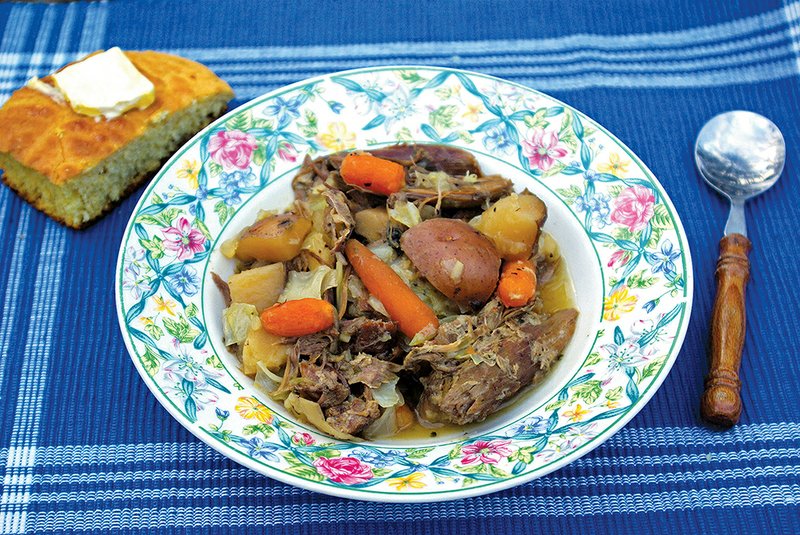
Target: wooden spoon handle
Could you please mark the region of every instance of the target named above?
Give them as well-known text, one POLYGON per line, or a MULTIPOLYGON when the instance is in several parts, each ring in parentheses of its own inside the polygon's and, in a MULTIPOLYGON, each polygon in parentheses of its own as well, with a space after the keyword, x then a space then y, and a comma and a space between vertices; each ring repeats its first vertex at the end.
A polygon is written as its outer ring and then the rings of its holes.
POLYGON ((741 386, 739 372, 745 335, 746 318, 745 305, 745 291, 750 271, 748 255, 752 243, 743 235, 735 233, 723 237, 720 243, 720 254, 716 268, 717 292, 712 316, 710 354, 710 370, 705 382, 705 389, 701 406, 702 415, 707 421, 724 426, 732 426, 738 422, 742 407, 740 394, 741 386))

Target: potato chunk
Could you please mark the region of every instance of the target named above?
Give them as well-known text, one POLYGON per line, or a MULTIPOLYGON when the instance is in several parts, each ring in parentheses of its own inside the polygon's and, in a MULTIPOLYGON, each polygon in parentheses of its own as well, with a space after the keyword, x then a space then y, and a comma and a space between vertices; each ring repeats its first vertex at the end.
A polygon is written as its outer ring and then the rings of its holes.
POLYGON ((370 242, 381 240, 386 237, 386 230, 389 223, 389 217, 385 207, 377 207, 362 210, 355 213, 355 232, 365 238, 370 242))
POLYGON ((286 213, 267 217, 255 223, 244 232, 238 242, 236 249, 236 257, 243 261, 259 260, 269 262, 281 262, 290 260, 299 254, 304 240, 311 229, 312 225, 311 221, 292 213, 286 213))
POLYGON ((538 239, 540 230, 547 217, 547 210, 543 201, 528 191, 502 198, 484 211, 476 225, 477 230, 486 236, 492 241, 500 256, 506 260, 527 259, 531 256, 534 245, 538 239))
POLYGON ((249 376, 254 376, 257 371, 257 363, 262 362, 270 371, 277 372, 285 365, 288 354, 292 347, 290 344, 283 343, 284 338, 269 333, 260 328, 250 330, 243 346, 242 353, 242 369, 245 374, 249 376))
POLYGON ((247 270, 231 276, 228 281, 232 302, 245 303, 255 306, 259 313, 266 308, 276 303, 285 285, 286 277, 284 265, 280 263, 275 263, 247 270))

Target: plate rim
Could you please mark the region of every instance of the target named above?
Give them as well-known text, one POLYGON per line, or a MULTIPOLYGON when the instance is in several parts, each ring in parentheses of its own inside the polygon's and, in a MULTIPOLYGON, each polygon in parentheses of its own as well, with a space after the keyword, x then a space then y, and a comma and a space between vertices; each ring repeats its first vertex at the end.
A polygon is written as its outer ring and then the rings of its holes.
POLYGON ((127 353, 143 381, 162 407, 184 428, 201 441, 227 458, 261 474, 286 484, 307 490, 341 498, 388 503, 412 503, 455 500, 497 492, 529 482, 549 474, 579 459, 604 443, 632 420, 649 402, 662 385, 678 358, 688 331, 694 299, 694 279, 693 264, 687 235, 678 211, 658 178, 637 154, 604 126, 573 106, 537 89, 485 73, 461 69, 431 65, 376 65, 322 74, 279 87, 247 101, 214 120, 181 145, 160 168, 141 193, 123 232, 115 265, 115 304, 118 322, 127 353), (129 235, 138 212, 147 201, 148 194, 162 179, 166 170, 172 167, 189 146, 193 145, 211 129, 229 120, 231 116, 245 111, 278 94, 287 92, 311 83, 325 81, 334 77, 369 72, 397 71, 420 70, 457 73, 478 77, 513 86, 534 93, 562 106, 595 125, 631 157, 646 173, 654 186, 658 187, 662 201, 673 213, 676 233, 685 246, 681 251, 685 265, 685 295, 679 330, 675 334, 668 358, 658 374, 629 409, 590 440, 562 457, 534 471, 515 475, 503 480, 449 491, 407 493, 375 490, 371 488, 343 487, 303 479, 254 461, 251 457, 233 448, 225 448, 224 444, 203 432, 198 423, 189 422, 165 396, 144 368, 133 345, 124 319, 121 288, 124 258, 129 235))

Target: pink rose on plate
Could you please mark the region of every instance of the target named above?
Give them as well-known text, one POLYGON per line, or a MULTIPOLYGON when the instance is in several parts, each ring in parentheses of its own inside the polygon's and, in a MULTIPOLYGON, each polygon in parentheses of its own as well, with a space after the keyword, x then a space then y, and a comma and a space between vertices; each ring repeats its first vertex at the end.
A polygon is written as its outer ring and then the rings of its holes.
POLYGON ((309 446, 314 444, 315 440, 309 433, 305 432, 296 432, 292 437, 292 442, 297 445, 309 446))
POLYGON ((206 238, 204 234, 199 230, 191 227, 191 225, 185 217, 180 217, 177 221, 176 226, 169 227, 161 230, 165 237, 164 243, 164 247, 169 250, 177 252, 177 260, 185 260, 191 258, 197 253, 203 251, 206 238))
POLYGON ((461 464, 465 465, 477 462, 484 464, 495 464, 500 461, 502 457, 507 457, 514 452, 509 446, 511 441, 496 439, 489 441, 478 440, 468 445, 463 447, 461 451, 464 456, 461 461, 461 464))
POLYGON ((544 129, 535 129, 529 140, 522 140, 522 148, 524 156, 527 157, 530 167, 546 171, 551 168, 557 159, 562 158, 568 154, 568 150, 564 146, 560 144, 559 138, 556 132, 552 132, 546 133, 544 129))
POLYGON ((253 136, 244 132, 237 130, 220 131, 210 138, 208 142, 208 149, 212 159, 216 162, 223 166, 224 170, 241 169, 247 169, 251 162, 253 153, 258 147, 256 140, 253 136))
POLYGON ((614 201, 614 208, 609 218, 614 222, 627 226, 631 232, 636 232, 644 228, 652 217, 654 213, 655 198, 651 190, 643 186, 636 185, 625 189, 620 194, 614 201))
POLYGON ((364 483, 374 477, 371 467, 363 463, 359 460, 353 457, 348 457, 332 458, 320 457, 313 462, 319 473, 333 482, 349 485, 364 483))

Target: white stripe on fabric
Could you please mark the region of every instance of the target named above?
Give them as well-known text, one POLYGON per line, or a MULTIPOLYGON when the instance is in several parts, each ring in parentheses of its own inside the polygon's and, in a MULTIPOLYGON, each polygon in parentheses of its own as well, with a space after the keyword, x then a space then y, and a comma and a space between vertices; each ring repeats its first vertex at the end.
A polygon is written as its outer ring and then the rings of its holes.
MULTIPOLYGON (((25 255, 28 242, 28 227, 31 210, 24 209, 21 213, 10 259, 9 270, 3 302, 2 316, 0 320, 0 385, 4 385, 11 339, 17 319, 20 279, 25 270, 24 265, 25 255)), ((7 452, 4 448, 0 453, 0 464, 7 456, 7 452)), ((0 213, 4 213, 7 202, 8 194, 3 197, 3 206, 0 213)), ((0 219, 0 231, 4 231, 0 235, 5 236, 2 219, 0 219)))
MULTIPOLYGON (((795 70, 787 70, 785 66, 796 61, 791 38, 786 30, 787 23, 792 24, 800 17, 800 3, 794 2, 785 8, 740 20, 706 27, 670 32, 609 36, 581 34, 545 39, 451 42, 401 43, 244 48, 174 49, 169 51, 203 61, 233 84, 245 98, 254 97, 273 87, 318 74, 354 67, 398 63, 448 64, 453 66, 482 70, 513 79, 530 79, 535 86, 544 89, 580 89, 595 86, 646 87, 672 87, 715 86, 729 83, 767 81, 791 76, 795 70)), ((106 12, 93 3, 88 9, 85 29, 105 22, 106 12)), ((8 92, 16 88, 16 80, 0 76, 0 91, 8 92)), ((81 41, 81 54, 101 47, 88 38, 81 41)), ((13 54, 0 54, 0 62, 19 63, 20 59, 13 54)))
MULTIPOLYGON (((63 492, 43 492, 31 495, 31 503, 53 503, 119 500, 212 498, 229 496, 248 497, 271 497, 303 494, 308 492, 290 485, 276 485, 270 486, 259 484, 243 485, 235 483, 242 480, 253 480, 255 473, 246 469, 227 470, 165 471, 157 477, 142 476, 131 478, 132 473, 126 473, 124 478, 110 476, 89 481, 75 478, 58 483, 72 485, 105 485, 112 488, 63 492), (115 485, 122 482, 146 482, 147 487, 116 489, 115 485), (205 486, 195 488, 179 487, 177 481, 193 482, 205 486), (156 481, 164 481, 169 486, 158 487, 156 481), (192 476, 186 477, 188 471, 192 476)), ((689 471, 661 472, 654 474, 602 474, 572 477, 553 475, 538 479, 531 483, 532 487, 574 491, 578 487, 590 487, 618 485, 672 485, 706 483, 712 482, 716 486, 720 486, 725 482, 733 485, 738 480, 747 480, 750 484, 754 478, 790 478, 797 479, 800 475, 800 465, 761 466, 689 471)), ((34 478, 36 484, 47 486, 54 484, 34 478)))
POLYGON ((103 46, 108 15, 107 6, 105 3, 92 3, 87 5, 85 18, 81 36, 78 47, 80 51, 92 52, 98 50, 103 46))
MULTIPOLYGON (((580 90, 595 87, 637 88, 642 89, 715 87, 739 84, 765 82, 788 78, 796 75, 796 62, 794 58, 755 66, 697 73, 645 75, 632 75, 623 73, 595 74, 578 74, 564 77, 560 76, 532 77, 515 74, 513 69, 482 69, 487 74, 500 77, 544 91, 561 90, 580 90)), ((285 85, 308 77, 302 74, 272 76, 273 82, 255 85, 231 84, 239 100, 248 100, 285 85)), ((465 64, 459 67, 469 68, 465 64)))
MULTIPOLYGON (((12 252, 10 269, 4 302, 5 304, 3 322, 0 326, 0 385, 4 384, 7 357, 11 335, 11 330, 16 319, 19 280, 22 272, 21 265, 27 242, 27 228, 30 210, 24 210, 20 220, 19 227, 12 252)), ((42 57, 47 47, 54 23, 56 13, 53 6, 48 6, 43 15, 42 22, 34 46, 32 57, 42 57)), ((0 205, 0 219, 5 213, 9 188, 3 188, 1 193, 2 199, 2 205, 0 205)), ((29 77, 35 74, 34 62, 31 61, 27 75, 29 77)), ((0 236, 5 236, 3 219, 0 220, 0 236)), ((8 26, 18 24, 12 19, 13 14, 9 17, 8 26)), ((4 35, 0 46, 7 46, 6 33, 4 35)), ((31 20, 27 20, 23 25, 26 32, 31 20)), ((21 46, 20 42, 15 42, 15 46, 21 46)))
MULTIPOLYGON (((624 428, 614 435, 604 444, 603 448, 635 447, 639 449, 679 447, 685 449, 692 447, 736 447, 738 451, 743 445, 754 444, 760 446, 775 442, 787 442, 797 443, 800 438, 800 422, 777 422, 756 424, 740 424, 723 434, 697 427, 680 427, 624 428)), ((205 462, 219 458, 219 454, 201 441, 186 442, 172 442, 88 445, 50 446, 37 447, 37 466, 48 466, 129 464, 134 461, 139 462, 188 463, 205 462)), ((8 452, 0 448, 0 459, 8 452)))
POLYGON ((4 533, 26 533, 26 518, 34 467, 42 399, 48 368, 51 338, 61 281, 62 264, 65 246, 65 229, 58 224, 47 221, 41 245, 35 279, 34 292, 22 363, 21 379, 16 403, 10 443, 7 456, 2 495, 0 499, 0 529, 4 533))
MULTIPOLYGON (((53 465, 59 472, 49 474, 41 473, 36 475, 35 482, 41 485, 62 485, 146 481, 166 481, 173 485, 176 480, 194 481, 213 479, 249 479, 257 474, 246 468, 157 469, 139 470, 131 468, 109 471, 91 472, 84 466, 79 467, 77 473, 65 472, 66 466, 53 465)), ((682 454, 651 456, 624 456, 580 458, 572 463, 573 468, 613 468, 621 466, 632 467, 648 467, 659 466, 665 473, 671 466, 685 469, 688 464, 710 465, 712 463, 742 463, 758 461, 761 465, 770 460, 789 462, 800 460, 800 448, 766 448, 765 449, 692 454, 682 454)), ((137 458, 135 462, 144 462, 137 458)))
MULTIPOLYGON (((0 498, 0 530, 4 533, 26 533, 28 508, 34 468, 36 464, 36 453, 42 410, 42 401, 46 385, 55 315, 58 306, 67 231, 61 226, 47 219, 44 231, 36 274, 30 321, 23 356, 20 383, 16 404, 3 484, 3 492, 0 498)), ((80 42, 89 46, 98 46, 104 41, 107 4, 93 4, 87 8, 87 15, 80 42)), ((44 52, 53 24, 46 24, 46 16, 40 28, 34 52, 44 52)), ((59 47, 69 45, 63 26, 58 43, 59 47)), ((49 6, 47 12, 54 8, 49 6)))
POLYGON ((800 74, 800 27, 797 23, 800 19, 800 3, 795 2, 785 5, 784 12, 787 20, 790 24, 790 29, 789 33, 792 40, 792 46, 797 59, 797 69, 800 74))
MULTIPOLYGON (((446 50, 461 54, 480 54, 490 50, 525 53, 533 49, 544 52, 590 49, 608 50, 633 49, 642 49, 643 53, 648 53, 651 49, 700 44, 746 37, 756 32, 763 34, 776 27, 784 26, 787 21, 786 9, 777 9, 762 14, 718 24, 674 31, 620 35, 574 34, 552 38, 527 39, 423 42, 394 42, 370 44, 336 45, 207 48, 203 49, 189 48, 172 49, 178 54, 193 56, 202 61, 217 61, 230 62, 231 58, 246 60, 269 57, 316 58, 346 58, 355 56, 367 58, 372 55, 407 54, 412 45, 415 53, 421 56, 439 56, 446 50)), ((789 22, 798 19, 800 15, 789 14, 789 22)), ((800 4, 792 1, 791 7, 800 4)))
POLYGON ((47 73, 51 72, 74 58, 73 57, 67 58, 66 50, 68 50, 72 31, 75 24, 77 4, 71 2, 67 7, 61 23, 61 28, 55 50, 50 59, 50 64, 43 70, 47 73))
POLYGON ((132 528, 143 529, 236 526, 295 525, 313 523, 345 523, 373 521, 377 518, 388 518, 393 522, 408 522, 438 519, 477 519, 491 517, 576 517, 600 514, 626 514, 693 509, 759 507, 766 505, 795 505, 800 503, 800 484, 788 485, 755 485, 737 488, 698 489, 642 494, 607 494, 595 496, 484 496, 471 499, 437 504, 426 503, 398 505, 351 501, 340 501, 333 506, 327 503, 271 504, 248 506, 170 507, 138 508, 133 507, 64 511, 51 511, 32 514, 32 526, 36 531, 55 530, 79 530, 132 528))

